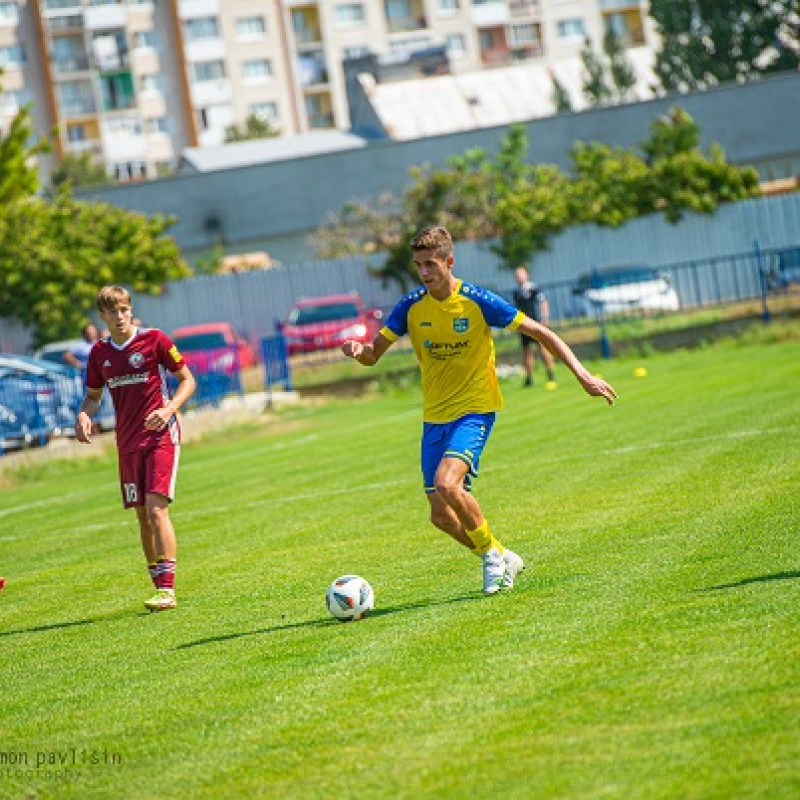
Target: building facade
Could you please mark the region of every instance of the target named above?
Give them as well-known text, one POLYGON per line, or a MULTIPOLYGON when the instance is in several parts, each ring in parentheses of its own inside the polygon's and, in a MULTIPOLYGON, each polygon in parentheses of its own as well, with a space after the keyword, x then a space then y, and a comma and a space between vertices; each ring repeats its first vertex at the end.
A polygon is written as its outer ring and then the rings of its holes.
POLYGON ((655 38, 643 0, 155 0, 0 0, 0 64, 3 68, 0 126, 5 127, 26 102, 34 102, 34 125, 43 136, 57 128, 53 159, 88 151, 120 182, 138 180, 171 173, 183 148, 219 145, 230 127, 241 126, 251 114, 266 120, 283 134, 296 134, 318 129, 350 127, 344 62, 371 54, 386 64, 401 63, 412 55, 435 49, 446 54, 444 70, 458 74, 535 61, 547 64, 578 56, 587 38, 599 44, 606 30, 613 30, 626 47, 654 48, 655 38))

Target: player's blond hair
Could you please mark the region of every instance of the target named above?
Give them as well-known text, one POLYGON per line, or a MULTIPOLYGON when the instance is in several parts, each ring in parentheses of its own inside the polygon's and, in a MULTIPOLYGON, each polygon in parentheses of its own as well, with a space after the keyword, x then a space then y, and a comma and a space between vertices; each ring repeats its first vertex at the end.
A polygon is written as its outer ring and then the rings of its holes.
POLYGON ((113 285, 102 287, 98 294, 96 303, 97 307, 100 312, 109 311, 113 311, 120 305, 131 306, 131 297, 129 292, 124 287, 113 285))
POLYGON ((443 226, 428 226, 419 231, 414 237, 411 242, 411 251, 431 250, 439 257, 447 257, 453 254, 453 242, 450 233, 443 226))

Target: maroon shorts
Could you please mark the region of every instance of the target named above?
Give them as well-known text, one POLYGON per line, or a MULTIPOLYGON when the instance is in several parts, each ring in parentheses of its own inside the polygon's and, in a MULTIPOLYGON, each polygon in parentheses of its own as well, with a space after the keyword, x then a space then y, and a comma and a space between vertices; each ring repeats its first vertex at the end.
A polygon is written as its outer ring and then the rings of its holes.
POLYGON ((121 490, 124 508, 128 508, 145 505, 145 494, 160 494, 172 500, 174 496, 180 451, 180 445, 176 445, 168 440, 162 440, 159 444, 132 452, 119 454, 119 469, 121 490))

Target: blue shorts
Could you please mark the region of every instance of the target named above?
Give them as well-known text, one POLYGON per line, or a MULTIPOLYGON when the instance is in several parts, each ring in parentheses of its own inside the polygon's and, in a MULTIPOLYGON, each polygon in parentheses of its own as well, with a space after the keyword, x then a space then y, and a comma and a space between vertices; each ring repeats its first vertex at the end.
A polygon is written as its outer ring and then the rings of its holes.
POLYGON ((491 432, 496 416, 494 412, 485 414, 469 414, 451 422, 442 424, 424 423, 421 445, 421 461, 425 493, 435 493, 434 478, 442 458, 450 457, 462 460, 470 467, 464 481, 464 488, 469 491, 471 484, 471 479, 477 477, 480 456, 491 432))

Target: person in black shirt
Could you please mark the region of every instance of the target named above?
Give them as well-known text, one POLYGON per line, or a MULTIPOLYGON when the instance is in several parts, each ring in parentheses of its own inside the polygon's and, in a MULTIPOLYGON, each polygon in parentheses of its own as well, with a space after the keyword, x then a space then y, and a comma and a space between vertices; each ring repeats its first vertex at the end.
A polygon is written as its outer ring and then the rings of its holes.
MULTIPOLYGON (((515 274, 518 286, 513 293, 513 303, 516 308, 537 322, 547 326, 549 321, 549 309, 545 294, 529 278, 526 267, 521 266, 516 269, 515 274)), ((521 336, 523 363, 525 375, 524 386, 529 387, 533 385, 534 349, 537 345, 533 340, 526 336, 521 336)), ((548 390, 556 388, 553 366, 553 357, 549 350, 538 343, 538 348, 548 376, 548 380, 545 386, 548 390)))

